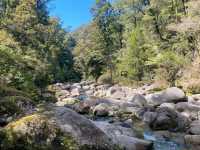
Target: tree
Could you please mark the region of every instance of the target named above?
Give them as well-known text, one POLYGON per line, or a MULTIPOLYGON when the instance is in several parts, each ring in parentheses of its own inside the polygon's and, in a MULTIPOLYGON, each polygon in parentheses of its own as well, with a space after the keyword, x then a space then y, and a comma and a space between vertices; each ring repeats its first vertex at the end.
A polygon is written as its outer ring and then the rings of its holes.
POLYGON ((116 12, 110 3, 106 0, 97 0, 95 5, 92 10, 94 17, 94 22, 96 22, 98 28, 97 28, 102 36, 99 42, 102 42, 104 47, 103 48, 103 53, 107 67, 110 72, 111 79, 112 81, 113 75, 114 65, 115 55, 120 48, 122 48, 122 34, 123 28, 121 24, 117 22, 118 16, 118 12, 116 12))
POLYGON ((62 29, 58 19, 53 18, 49 17, 47 6, 48 0, 2 0, 0 6, 0 11, 3 12, 0 16, 0 49, 3 55, 2 62, 4 65, 0 65, 1 74, 1 78, 5 79, 9 85, 15 86, 16 88, 24 90, 35 91, 34 89, 40 88, 44 88, 47 84, 58 81, 66 81, 72 79, 75 74, 73 72, 73 57, 71 53, 70 34, 66 30, 62 29))
POLYGON ((118 65, 118 72, 127 71, 128 73, 128 78, 132 80, 141 81, 143 78, 146 72, 149 71, 146 65, 146 63, 148 60, 148 58, 154 55, 154 52, 151 45, 150 44, 146 42, 144 34, 144 32, 141 27, 136 27, 130 34, 127 43, 127 49, 124 49, 122 56, 119 60, 118 65))

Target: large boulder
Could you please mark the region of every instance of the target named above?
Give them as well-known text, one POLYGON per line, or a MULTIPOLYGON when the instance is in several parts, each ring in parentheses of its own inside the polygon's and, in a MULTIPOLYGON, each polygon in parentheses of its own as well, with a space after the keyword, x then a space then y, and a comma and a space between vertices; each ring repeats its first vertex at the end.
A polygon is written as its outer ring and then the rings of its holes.
POLYGON ((180 102, 182 103, 178 103, 175 105, 175 109, 179 112, 180 112, 185 116, 191 119, 192 120, 196 120, 200 118, 200 112, 199 114, 200 110, 200 106, 199 105, 186 102, 180 102))
POLYGON ((93 147, 99 149, 104 149, 113 148, 112 142, 111 142, 109 137, 92 123, 92 122, 84 117, 69 109, 64 107, 54 107, 50 110, 52 111, 47 111, 45 114, 53 119, 57 124, 62 131, 62 132, 70 134, 79 144, 80 145, 84 146, 85 145, 91 147, 93 147))
POLYGON ((147 95, 146 97, 148 105, 149 104, 155 106, 162 105, 160 104, 168 102, 172 103, 176 103, 184 101, 187 101, 187 99, 184 92, 180 89, 176 87, 171 87, 173 88, 169 88, 161 92, 147 95))
POLYGON ((32 149, 36 150, 47 149, 68 149, 69 146, 70 148, 71 149, 76 149, 78 148, 77 144, 78 144, 73 138, 67 134, 64 134, 59 128, 53 121, 48 119, 46 116, 40 114, 36 114, 32 115, 29 115, 7 125, 4 129, 0 130, 0 149, 5 150, 25 149, 29 150, 32 149))
POLYGON ((96 150, 100 149, 105 150, 111 149, 112 150, 116 148, 110 138, 101 130, 97 127, 89 120, 73 111, 67 108, 63 107, 56 107, 51 105, 46 107, 44 111, 38 114, 34 114, 23 118, 17 121, 12 123, 7 126, 4 132, 4 139, 2 143, 0 141, 0 144, 7 146, 7 144, 15 146, 20 146, 21 142, 26 145, 23 147, 15 147, 20 149, 29 149, 26 147, 32 147, 37 150, 44 148, 49 149, 45 147, 50 147, 50 149, 59 149, 59 146, 67 146, 61 149, 81 149, 96 150), (7 136, 9 138, 7 141, 7 136))
POLYGON ((143 107, 147 105, 147 102, 144 96, 140 94, 136 94, 131 100, 130 102, 132 102, 136 105, 140 107, 143 107))
POLYGON ((115 144, 120 145, 121 148, 127 150, 146 150, 151 148, 152 147, 152 143, 151 142, 136 138, 135 137, 136 135, 131 128, 128 128, 113 124, 108 124, 110 123, 99 121, 94 122, 97 127, 98 127, 106 133, 112 140, 115 144))
POLYGON ((156 114, 152 114, 148 116, 152 117, 153 116, 152 122, 149 122, 150 127, 155 130, 163 130, 180 131, 185 131, 189 125, 189 121, 188 118, 185 117, 171 109, 164 107, 162 108, 157 108, 156 110, 156 114))

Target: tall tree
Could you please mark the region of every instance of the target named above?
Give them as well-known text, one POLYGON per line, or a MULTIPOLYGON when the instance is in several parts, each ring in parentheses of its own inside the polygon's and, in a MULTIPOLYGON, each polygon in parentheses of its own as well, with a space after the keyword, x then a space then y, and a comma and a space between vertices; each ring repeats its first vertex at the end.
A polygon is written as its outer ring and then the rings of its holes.
POLYGON ((104 45, 103 49, 104 49, 103 53, 107 67, 108 68, 110 73, 111 79, 112 81, 114 66, 114 62, 116 55, 118 49, 122 48, 122 37, 123 27, 117 20, 119 16, 119 12, 114 10, 114 9, 110 3, 106 0, 97 0, 95 5, 92 10, 94 16, 94 20, 97 24, 98 29, 102 37, 101 41, 98 41, 104 43, 101 45, 104 45))

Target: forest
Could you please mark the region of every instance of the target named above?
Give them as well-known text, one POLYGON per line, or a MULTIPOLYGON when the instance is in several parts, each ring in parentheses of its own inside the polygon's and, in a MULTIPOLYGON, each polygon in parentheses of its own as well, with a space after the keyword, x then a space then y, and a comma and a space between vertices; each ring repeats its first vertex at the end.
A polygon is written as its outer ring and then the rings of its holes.
MULTIPOLYGON (((38 145, 30 141, 37 137, 25 138, 15 141, 15 134, 10 131, 8 135, 6 131, 15 125, 11 123, 27 115, 24 107, 33 108, 41 107, 57 101, 56 99, 59 94, 55 96, 55 84, 69 83, 94 82, 94 84, 107 85, 119 85, 133 88, 137 88, 147 85, 155 85, 151 92, 157 92, 172 87, 180 88, 188 96, 200 93, 200 58, 199 54, 200 48, 200 0, 194 0, 96 0, 90 9, 92 16, 92 20, 87 24, 83 25, 74 31, 67 30, 62 27, 61 21, 57 18, 50 16, 48 6, 49 0, 0 0, 0 149, 5 150, 23 149, 28 150, 74 149, 74 140, 68 140, 60 130, 52 129, 52 123, 46 123, 46 120, 40 123, 52 134, 49 140, 54 137, 54 132, 58 133, 56 148, 47 144, 41 143, 38 145), (57 144, 61 141, 66 144, 57 144)), ((41 121, 37 114, 31 116, 35 120, 41 121)), ((41 128, 34 124, 39 132, 43 132, 41 128)), ((45 139, 47 135, 42 135, 41 139, 45 139)), ((85 149, 96 149, 91 147, 85 149)), ((31 114, 36 111, 34 109, 31 114)), ((27 131, 27 134, 32 131, 27 131)))

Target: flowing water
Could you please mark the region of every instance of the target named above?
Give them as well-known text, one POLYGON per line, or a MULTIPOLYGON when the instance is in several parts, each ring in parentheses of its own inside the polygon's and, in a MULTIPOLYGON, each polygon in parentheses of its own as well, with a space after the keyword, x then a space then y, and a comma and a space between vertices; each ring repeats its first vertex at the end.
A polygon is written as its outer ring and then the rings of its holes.
POLYGON ((183 145, 179 144, 174 141, 166 139, 158 139, 154 136, 152 132, 144 132, 144 139, 147 140, 153 141, 154 145, 153 146, 153 150, 188 150, 185 145, 183 145))

